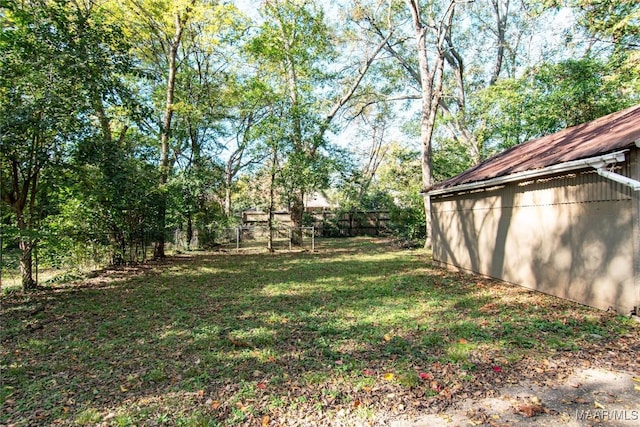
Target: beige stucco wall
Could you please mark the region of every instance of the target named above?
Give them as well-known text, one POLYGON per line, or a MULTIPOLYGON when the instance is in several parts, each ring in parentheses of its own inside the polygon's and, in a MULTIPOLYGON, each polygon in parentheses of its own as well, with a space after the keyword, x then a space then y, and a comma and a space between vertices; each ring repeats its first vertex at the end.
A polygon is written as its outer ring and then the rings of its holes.
MULTIPOLYGON (((500 187, 467 193, 432 197, 433 241, 434 260, 452 266, 479 273, 603 309, 612 308, 627 315, 635 306, 640 306, 640 287, 634 254, 638 254, 638 232, 637 195, 628 188, 600 177, 591 170, 547 178, 510 184, 500 187)), ((631 176, 637 167, 634 160, 616 172, 631 176)))

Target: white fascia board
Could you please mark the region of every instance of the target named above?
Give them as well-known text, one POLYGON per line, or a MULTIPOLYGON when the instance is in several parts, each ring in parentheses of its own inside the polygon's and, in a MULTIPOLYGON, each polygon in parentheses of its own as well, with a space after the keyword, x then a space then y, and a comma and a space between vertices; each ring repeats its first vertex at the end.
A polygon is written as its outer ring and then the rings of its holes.
MULTIPOLYGON (((496 186, 517 181, 542 177, 552 174, 572 171, 588 167, 592 167, 598 170, 608 165, 625 161, 625 153, 629 150, 624 150, 599 156, 583 159, 561 163, 538 169, 520 172, 505 176, 493 178, 486 180, 462 184, 457 186, 430 191, 422 194, 429 196, 433 196, 496 186)), ((628 180, 632 179, 624 177, 628 180)))

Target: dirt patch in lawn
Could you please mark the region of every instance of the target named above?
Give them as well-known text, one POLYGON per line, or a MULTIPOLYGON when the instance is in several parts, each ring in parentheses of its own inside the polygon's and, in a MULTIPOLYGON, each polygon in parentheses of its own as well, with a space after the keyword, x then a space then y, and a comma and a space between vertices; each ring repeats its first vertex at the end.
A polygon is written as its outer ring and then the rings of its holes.
POLYGON ((488 426, 553 427, 557 426, 580 427, 603 425, 615 427, 636 426, 640 424, 640 378, 630 372, 601 368, 575 368, 572 374, 565 378, 543 382, 525 379, 518 383, 498 388, 494 396, 476 399, 459 400, 439 413, 418 416, 411 419, 397 419, 390 422, 391 427, 423 427, 488 426))

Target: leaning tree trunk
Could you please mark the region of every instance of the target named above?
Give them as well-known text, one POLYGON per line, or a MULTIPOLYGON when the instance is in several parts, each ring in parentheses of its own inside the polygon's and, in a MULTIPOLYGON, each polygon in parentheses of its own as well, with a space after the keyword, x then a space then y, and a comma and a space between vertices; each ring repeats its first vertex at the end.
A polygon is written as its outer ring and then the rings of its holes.
POLYGON ((227 218, 231 217, 231 200, 232 194, 231 189, 231 185, 228 181, 225 185, 224 211, 225 215, 227 218))

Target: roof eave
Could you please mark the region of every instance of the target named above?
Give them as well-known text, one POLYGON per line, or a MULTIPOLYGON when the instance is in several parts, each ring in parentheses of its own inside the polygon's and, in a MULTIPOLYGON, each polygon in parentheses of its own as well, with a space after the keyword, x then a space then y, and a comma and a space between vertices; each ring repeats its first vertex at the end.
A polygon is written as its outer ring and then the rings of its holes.
POLYGON ((625 161, 625 153, 630 150, 622 150, 598 156, 561 163, 538 169, 524 171, 508 175, 492 178, 485 180, 466 183, 450 187, 436 189, 421 193, 426 196, 433 196, 461 192, 496 186, 517 181, 536 178, 558 173, 567 172, 590 167, 600 169, 604 166, 625 161))

